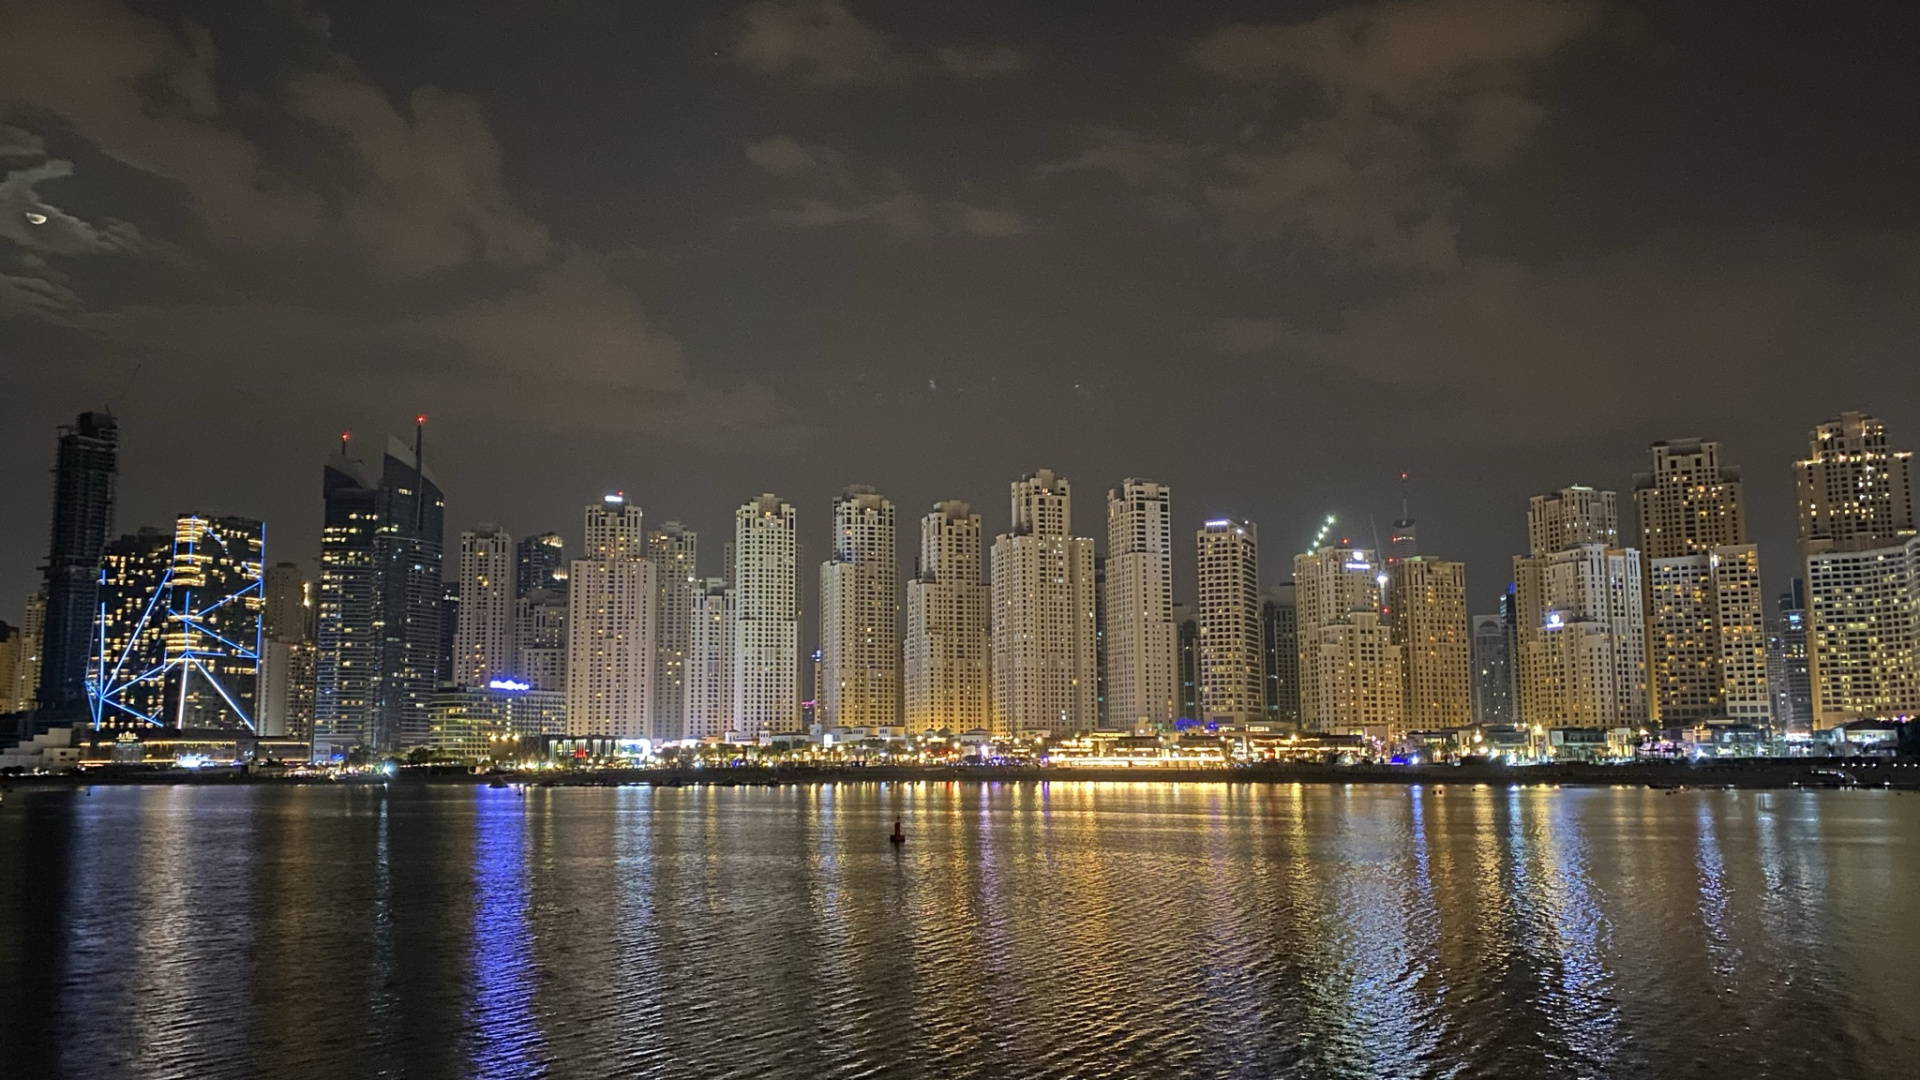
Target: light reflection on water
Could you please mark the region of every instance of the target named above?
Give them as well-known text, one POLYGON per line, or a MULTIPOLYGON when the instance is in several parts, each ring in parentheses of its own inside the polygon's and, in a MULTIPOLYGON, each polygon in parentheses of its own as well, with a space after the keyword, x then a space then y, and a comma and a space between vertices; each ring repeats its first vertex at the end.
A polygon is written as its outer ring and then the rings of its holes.
POLYGON ((1909 1017, 1920 979, 1907 957, 1920 940, 1920 799, 1883 793, 1053 783, 996 785, 928 783, 768 789, 134 788, 14 792, 0 811, 0 957, 0 1051, 7 1075, 92 1077, 1083 1076, 1907 1076, 1920 1045, 1909 1017), (886 843, 895 816, 906 819, 907 845, 886 843))

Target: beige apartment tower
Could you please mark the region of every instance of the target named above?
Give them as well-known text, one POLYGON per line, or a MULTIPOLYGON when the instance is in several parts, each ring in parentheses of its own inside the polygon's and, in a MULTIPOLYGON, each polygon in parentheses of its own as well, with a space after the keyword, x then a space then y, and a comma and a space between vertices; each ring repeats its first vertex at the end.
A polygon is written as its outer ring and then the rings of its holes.
POLYGON ((1380 741, 1393 741, 1407 730, 1402 650, 1394 641, 1392 631, 1377 612, 1358 610, 1314 629, 1302 669, 1312 666, 1318 717, 1313 731, 1336 734, 1358 734, 1380 741))
POLYGON ((798 619, 796 521, 794 507, 772 494, 761 494, 736 509, 733 548, 733 721, 736 733, 752 739, 764 734, 796 731, 799 727, 797 624, 798 619))
POLYGON ((1333 733, 1347 715, 1322 688, 1322 668, 1319 630, 1326 627, 1350 624, 1349 617, 1356 614, 1379 616, 1386 575, 1373 550, 1346 546, 1322 546, 1313 551, 1294 556, 1296 634, 1299 663, 1299 694, 1301 723, 1306 732, 1333 733))
POLYGON ((1404 720, 1409 730, 1444 730, 1466 727, 1472 723, 1472 651, 1466 600, 1464 563, 1417 555, 1393 561, 1388 574, 1387 619, 1400 652, 1405 687, 1404 720))
POLYGON ((1105 564, 1105 644, 1108 725, 1137 731, 1170 724, 1177 714, 1177 630, 1173 618, 1170 489, 1151 480, 1129 478, 1107 494, 1108 553, 1105 564))
POLYGON ((1650 470, 1635 477, 1634 501, 1639 525, 1639 548, 1646 570, 1647 636, 1653 719, 1667 728, 1722 719, 1765 726, 1771 720, 1771 700, 1767 690, 1764 610, 1757 549, 1748 540, 1740 471, 1724 462, 1718 442, 1688 439, 1654 443, 1650 449, 1650 470))
POLYGON ((586 555, 571 562, 568 580, 566 691, 567 733, 635 739, 657 737, 653 713, 657 584, 655 566, 646 558, 642 511, 619 494, 611 494, 585 509, 586 555))
POLYGON ((1196 535, 1198 554, 1198 701, 1205 720, 1239 724, 1265 717, 1265 699, 1256 530, 1250 522, 1219 519, 1206 522, 1196 535))
POLYGON ((486 687, 490 681, 511 679, 519 673, 514 671, 515 551, 512 537, 496 525, 482 524, 461 534, 458 567, 459 602, 452 665, 454 683, 467 687, 486 687))
POLYGON ((991 724, 990 681, 989 589, 982 579, 981 518, 963 501, 938 502, 921 521, 920 549, 913 576, 907 586, 907 624, 904 644, 905 718, 909 732, 987 730, 991 724))
POLYGON ((1885 424, 1862 413, 1845 413, 1813 429, 1808 459, 1794 463, 1801 547, 1808 554, 1822 550, 1861 550, 1899 546, 1916 533, 1911 451, 1891 451, 1885 424))
POLYGON ((898 570, 894 505, 868 486, 850 486, 833 501, 832 556, 820 568, 820 622, 822 674, 817 705, 819 722, 826 727, 893 727, 899 723, 898 570))
POLYGON ((1011 485, 1012 531, 996 537, 991 554, 993 730, 1001 735, 1035 732, 1070 734, 1097 727, 1096 617, 1093 540, 1070 536, 1070 484, 1049 470, 1040 470, 1011 485))
POLYGON ((733 731, 734 683, 733 605, 732 592, 723 578, 710 578, 698 583, 692 593, 682 733, 684 739, 718 741, 733 731))
POLYGON ((697 575, 698 535, 675 520, 648 534, 648 559, 654 564, 658 588, 656 605, 654 714, 660 737, 670 740, 679 738, 685 713, 686 671, 694 594, 700 583, 697 575))
POLYGON ((1516 679, 1521 721, 1546 727, 1578 726, 1639 727, 1649 721, 1643 593, 1644 571, 1638 549, 1618 547, 1617 503, 1614 493, 1576 486, 1530 499, 1528 532, 1534 546, 1530 555, 1514 557, 1517 636, 1516 679))
POLYGON ((1806 565, 1808 648, 1815 728, 1828 728, 1856 720, 1912 717, 1920 713, 1920 544, 1913 500, 1911 452, 1891 450, 1885 424, 1865 414, 1845 413, 1813 430, 1808 458, 1795 464, 1801 549, 1806 565))

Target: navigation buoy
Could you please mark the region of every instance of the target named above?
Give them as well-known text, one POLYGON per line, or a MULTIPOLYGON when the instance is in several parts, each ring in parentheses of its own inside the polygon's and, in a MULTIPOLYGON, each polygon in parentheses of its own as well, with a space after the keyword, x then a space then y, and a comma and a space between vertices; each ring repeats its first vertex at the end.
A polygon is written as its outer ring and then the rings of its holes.
POLYGON ((902 821, 900 818, 896 818, 893 831, 889 838, 890 843, 898 845, 904 843, 905 837, 903 832, 902 821))

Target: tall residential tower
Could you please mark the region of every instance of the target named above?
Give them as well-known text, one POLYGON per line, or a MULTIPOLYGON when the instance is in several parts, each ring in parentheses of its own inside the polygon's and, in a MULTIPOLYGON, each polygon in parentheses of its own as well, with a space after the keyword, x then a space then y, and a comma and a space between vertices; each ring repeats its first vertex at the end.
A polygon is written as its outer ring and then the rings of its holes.
POLYGON ((1011 531, 995 538, 991 561, 994 731, 1005 734, 1034 731, 1065 735, 1097 727, 1094 541, 1070 535, 1070 483, 1044 468, 1011 484, 1011 531))
POLYGON ((816 706, 819 722, 827 727, 893 727, 899 723, 898 570, 894 505, 869 487, 857 485, 846 488, 833 502, 832 552, 820 569, 820 627, 822 679, 816 706))
POLYGON ((1196 535, 1198 553, 1197 590, 1198 597, 1199 697, 1203 719, 1238 724, 1263 718, 1266 714, 1256 531, 1250 522, 1221 519, 1206 522, 1196 535))
POLYGON ((920 548, 913 577, 907 584, 907 624, 904 644, 905 718, 910 734, 936 730, 959 732, 988 729, 991 721, 989 670, 991 643, 988 627, 990 592, 982 580, 981 518, 963 501, 938 502, 921 521, 920 548))
POLYGON ((734 669, 732 673, 734 700, 731 719, 737 731, 749 737, 796 730, 799 726, 797 554, 794 507, 772 494, 761 494, 736 509, 732 568, 734 669))
POLYGON ((1149 480, 1129 478, 1107 495, 1108 553, 1105 560, 1104 647, 1106 658, 1107 717, 1110 725, 1131 730, 1170 724, 1177 716, 1176 628, 1172 616, 1172 553, 1169 488, 1149 480))

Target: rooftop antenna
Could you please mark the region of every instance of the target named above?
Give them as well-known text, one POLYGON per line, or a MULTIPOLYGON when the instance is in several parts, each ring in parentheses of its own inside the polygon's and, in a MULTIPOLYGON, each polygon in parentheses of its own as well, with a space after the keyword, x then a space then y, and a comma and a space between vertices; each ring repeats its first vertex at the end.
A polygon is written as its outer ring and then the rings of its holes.
POLYGON ((1403 470, 1400 475, 1402 495, 1402 520, 1407 520, 1411 518, 1409 506, 1409 473, 1403 470))
POLYGON ((416 490, 416 519, 414 525, 415 535, 417 539, 423 527, 425 488, 423 448, 423 435, 426 418, 424 414, 416 415, 416 435, 415 448, 417 483, 416 490))
POLYGON ((339 437, 341 457, 345 460, 349 455, 349 448, 350 432, 343 431, 339 437))

